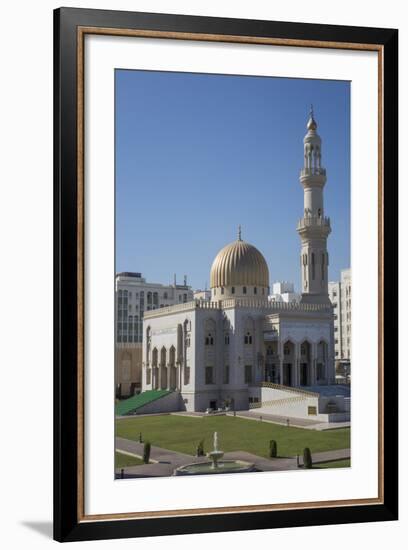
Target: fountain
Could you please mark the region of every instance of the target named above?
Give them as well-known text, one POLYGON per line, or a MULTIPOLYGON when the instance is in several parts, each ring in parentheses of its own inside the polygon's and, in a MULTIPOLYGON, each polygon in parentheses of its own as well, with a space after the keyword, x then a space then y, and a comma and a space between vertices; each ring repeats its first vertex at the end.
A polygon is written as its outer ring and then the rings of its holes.
POLYGON ((240 473, 254 471, 254 464, 240 460, 221 460, 224 455, 224 452, 218 449, 218 433, 214 431, 213 446, 213 450, 207 453, 207 457, 211 459, 211 462, 200 462, 187 464, 178 468, 174 471, 174 475, 178 476, 183 475, 218 474, 219 473, 240 473))
POLYGON ((212 452, 207 453, 207 457, 211 459, 212 460, 212 464, 211 469, 217 469, 218 467, 218 461, 224 456, 224 452, 219 450, 218 449, 218 436, 217 432, 214 432, 214 436, 213 443, 214 448, 212 452))

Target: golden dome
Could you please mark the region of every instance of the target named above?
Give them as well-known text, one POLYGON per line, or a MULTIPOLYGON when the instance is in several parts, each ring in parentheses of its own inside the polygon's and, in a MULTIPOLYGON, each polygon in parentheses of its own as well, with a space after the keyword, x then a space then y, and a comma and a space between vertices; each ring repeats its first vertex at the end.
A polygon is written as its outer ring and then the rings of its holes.
POLYGON ((265 259, 256 247, 238 238, 239 239, 221 249, 215 258, 211 267, 210 280, 210 284, 211 288, 244 285, 262 287, 269 287, 269 270, 265 259))

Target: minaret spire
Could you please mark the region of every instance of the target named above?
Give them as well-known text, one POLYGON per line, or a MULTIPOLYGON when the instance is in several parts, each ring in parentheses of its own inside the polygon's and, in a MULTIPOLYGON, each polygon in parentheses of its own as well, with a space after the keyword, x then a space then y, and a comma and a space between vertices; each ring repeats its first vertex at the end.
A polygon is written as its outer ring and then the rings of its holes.
POLYGON ((315 303, 330 303, 328 295, 328 265, 327 238, 331 231, 330 219, 324 216, 323 188, 326 182, 326 171, 321 164, 321 139, 316 130, 317 124, 314 118, 313 105, 311 105, 310 115, 307 124, 307 132, 304 138, 304 166, 300 174, 300 182, 304 190, 304 214, 298 225, 297 230, 301 239, 302 296, 302 302, 315 303))
POLYGON ((239 225, 238 228, 238 240, 241 241, 242 241, 241 232, 241 225, 239 225))

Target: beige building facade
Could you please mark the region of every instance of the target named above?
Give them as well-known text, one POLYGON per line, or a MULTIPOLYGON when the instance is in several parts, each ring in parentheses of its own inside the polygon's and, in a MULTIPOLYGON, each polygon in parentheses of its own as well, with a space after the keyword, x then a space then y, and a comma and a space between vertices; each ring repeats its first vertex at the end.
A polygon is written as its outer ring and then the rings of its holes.
POLYGON ((351 269, 346 269, 341 271, 341 281, 329 282, 329 297, 333 306, 334 314, 335 359, 339 365, 342 364, 349 372, 351 359, 352 331, 352 292, 351 269))
POLYGON ((115 379, 117 397, 126 397, 141 391, 142 354, 143 328, 143 319, 145 312, 167 307, 171 305, 187 303, 193 299, 193 291, 187 284, 186 276, 182 284, 178 284, 175 277, 174 283, 169 285, 148 282, 139 272, 123 272, 116 275, 115 284, 115 379))

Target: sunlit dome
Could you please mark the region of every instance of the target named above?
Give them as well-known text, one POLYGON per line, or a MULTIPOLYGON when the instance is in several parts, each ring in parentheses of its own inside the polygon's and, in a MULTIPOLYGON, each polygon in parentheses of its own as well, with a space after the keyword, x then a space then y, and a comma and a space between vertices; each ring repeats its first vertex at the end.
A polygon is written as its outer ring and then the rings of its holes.
POLYGON ((236 286, 243 285, 259 287, 269 287, 269 270, 265 259, 259 250, 254 246, 242 240, 239 232, 238 239, 221 249, 215 258, 211 267, 210 280, 210 288, 236 286))

